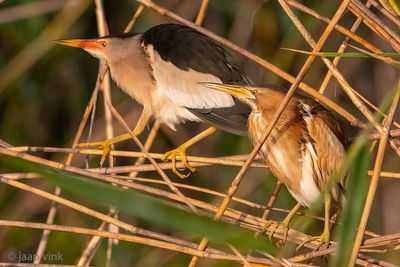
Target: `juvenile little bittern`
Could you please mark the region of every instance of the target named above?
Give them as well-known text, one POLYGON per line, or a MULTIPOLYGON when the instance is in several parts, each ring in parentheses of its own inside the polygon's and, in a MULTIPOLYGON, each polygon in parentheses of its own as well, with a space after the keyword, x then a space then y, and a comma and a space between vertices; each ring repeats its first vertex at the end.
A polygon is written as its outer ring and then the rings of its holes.
MULTIPOLYGON (((329 227, 331 199, 339 203, 345 176, 327 192, 324 190, 329 180, 337 171, 346 156, 347 142, 340 125, 329 111, 312 99, 304 96, 294 95, 274 127, 259 153, 268 163, 272 172, 285 186, 298 203, 280 224, 287 229, 290 221, 301 206, 309 207, 319 199, 321 193, 324 192, 325 214, 324 230, 320 237, 312 238, 320 240, 320 244, 329 243, 330 237, 329 227)), ((273 86, 267 87, 258 87, 216 84, 203 84, 209 88, 228 93, 251 106, 252 110, 248 122, 248 132, 254 144, 258 143, 281 102, 286 95, 273 86)), ((270 233, 274 232, 279 224, 274 222, 274 229, 270 233)))
MULTIPOLYGON (((235 65, 230 55, 220 46, 204 35, 186 26, 174 24, 163 24, 154 27, 143 33, 137 34, 125 34, 91 39, 61 40, 56 42, 64 45, 81 48, 98 58, 105 60, 109 67, 113 78, 123 91, 143 105, 143 112, 133 132, 136 136, 143 131, 150 117, 153 116, 175 131, 175 125, 187 121, 206 122, 231 133, 241 135, 247 135, 247 119, 251 110, 247 105, 232 98, 230 94, 207 89, 198 83, 205 82, 239 84, 248 84, 248 79, 235 65)), ((186 177, 175 168, 175 157, 180 156, 183 163, 189 170, 194 171, 187 161, 185 149, 216 131, 215 126, 210 128, 189 140, 177 148, 164 154, 164 160, 173 159, 173 171, 181 178, 186 177)), ((90 143, 79 145, 99 148, 103 149, 102 163, 110 150, 111 145, 130 138, 129 133, 106 141, 90 143)))

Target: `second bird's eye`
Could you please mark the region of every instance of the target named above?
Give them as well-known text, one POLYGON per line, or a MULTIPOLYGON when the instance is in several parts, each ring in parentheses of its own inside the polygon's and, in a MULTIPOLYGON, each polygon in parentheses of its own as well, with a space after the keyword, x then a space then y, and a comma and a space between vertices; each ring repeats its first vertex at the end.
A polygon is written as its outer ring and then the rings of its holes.
POLYGON ((106 47, 106 41, 101 41, 101 45, 104 47, 106 47))

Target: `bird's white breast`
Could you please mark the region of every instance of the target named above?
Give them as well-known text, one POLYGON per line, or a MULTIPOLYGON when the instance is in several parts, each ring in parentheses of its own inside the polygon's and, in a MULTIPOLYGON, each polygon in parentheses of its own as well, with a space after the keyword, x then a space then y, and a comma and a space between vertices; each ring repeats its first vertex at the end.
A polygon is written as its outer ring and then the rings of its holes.
POLYGON ((316 184, 315 181, 314 175, 318 175, 319 170, 318 169, 318 159, 314 149, 310 141, 305 144, 305 146, 302 161, 301 169, 302 168, 301 174, 300 187, 300 192, 293 194, 296 200, 303 206, 310 206, 317 201, 321 193, 316 184))

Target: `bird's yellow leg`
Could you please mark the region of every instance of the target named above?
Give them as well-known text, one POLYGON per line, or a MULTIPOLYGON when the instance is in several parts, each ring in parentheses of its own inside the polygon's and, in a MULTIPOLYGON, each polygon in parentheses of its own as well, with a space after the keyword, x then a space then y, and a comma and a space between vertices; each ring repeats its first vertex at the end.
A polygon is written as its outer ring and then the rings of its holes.
MULTIPOLYGON (((78 147, 82 148, 83 147, 87 147, 91 148, 102 149, 103 151, 102 157, 100 162, 100 166, 102 166, 112 149, 112 145, 127 140, 131 138, 131 134, 127 133, 107 140, 95 142, 86 143, 82 143, 78 144, 78 147)), ((141 134, 143 131, 150 117, 149 113, 143 111, 136 125, 134 131, 133 129, 132 134, 136 136, 141 134)))
POLYGON ((268 237, 271 241, 273 235, 277 229, 280 226, 284 228, 284 234, 282 242, 285 242, 286 240, 289 228, 289 226, 288 228, 290 222, 293 218, 299 209, 300 209, 301 205, 298 203, 288 214, 282 222, 273 221, 269 221, 268 223, 264 225, 263 229, 266 233, 267 229, 269 233, 268 236, 268 237), (271 230, 268 229, 272 226, 271 230))
POLYGON ((178 171, 177 167, 176 166, 176 157, 180 156, 180 159, 185 167, 191 172, 195 172, 195 168, 191 166, 188 162, 186 154, 186 150, 191 146, 195 144, 208 136, 212 134, 216 131, 216 127, 212 126, 187 141, 181 145, 177 148, 170 151, 166 152, 162 158, 163 161, 171 160, 172 162, 172 170, 176 175, 182 179, 186 178, 190 175, 189 174, 185 175, 178 171))
POLYGON ((321 235, 319 236, 312 237, 308 238, 299 245, 296 249, 297 250, 303 246, 307 243, 314 241, 318 241, 319 243, 317 247, 313 250, 318 250, 322 245, 327 244, 327 246, 329 246, 330 240, 330 215, 331 201, 331 197, 330 192, 325 192, 324 195, 325 212, 324 221, 324 229, 321 235))

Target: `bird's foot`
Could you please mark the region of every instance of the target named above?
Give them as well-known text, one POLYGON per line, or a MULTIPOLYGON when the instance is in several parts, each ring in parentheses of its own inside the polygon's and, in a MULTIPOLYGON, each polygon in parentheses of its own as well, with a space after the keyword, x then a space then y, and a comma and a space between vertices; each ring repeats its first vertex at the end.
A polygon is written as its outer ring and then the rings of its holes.
POLYGON ((296 249, 296 251, 297 251, 307 243, 314 242, 312 241, 317 241, 318 243, 317 247, 312 250, 316 251, 318 250, 324 245, 326 245, 326 248, 328 248, 330 243, 330 234, 329 230, 324 230, 322 234, 319 236, 310 237, 303 241, 296 249))
POLYGON ((102 156, 100 162, 100 167, 102 167, 105 161, 109 155, 112 149, 112 147, 111 147, 114 143, 112 139, 108 140, 107 140, 96 142, 82 143, 78 144, 78 148, 87 148, 100 149, 103 151, 102 156))
POLYGON ((104 165, 103 164, 112 150, 112 145, 132 138, 132 134, 136 136, 137 136, 142 132, 138 130, 135 130, 131 132, 133 133, 129 133, 118 136, 111 139, 106 140, 97 142, 82 143, 78 144, 79 149, 80 148, 88 148, 99 149, 103 150, 102 157, 100 163, 100 167, 104 165))
POLYGON ((190 173, 195 171, 196 169, 189 164, 187 159, 186 152, 186 151, 188 147, 184 144, 183 144, 177 148, 172 150, 165 153, 161 160, 166 161, 171 160, 172 162, 172 170, 178 177, 182 179, 187 178, 190 174, 190 173), (179 157, 184 166, 190 171, 189 173, 185 175, 178 170, 176 166, 176 157, 179 157))
POLYGON ((289 228, 288 229, 289 222, 285 220, 284 220, 281 222, 279 222, 271 220, 263 226, 263 232, 269 232, 268 235, 268 239, 271 241, 274 234, 279 227, 282 227, 283 229, 283 239, 278 242, 279 245, 283 244, 286 241, 289 228))

